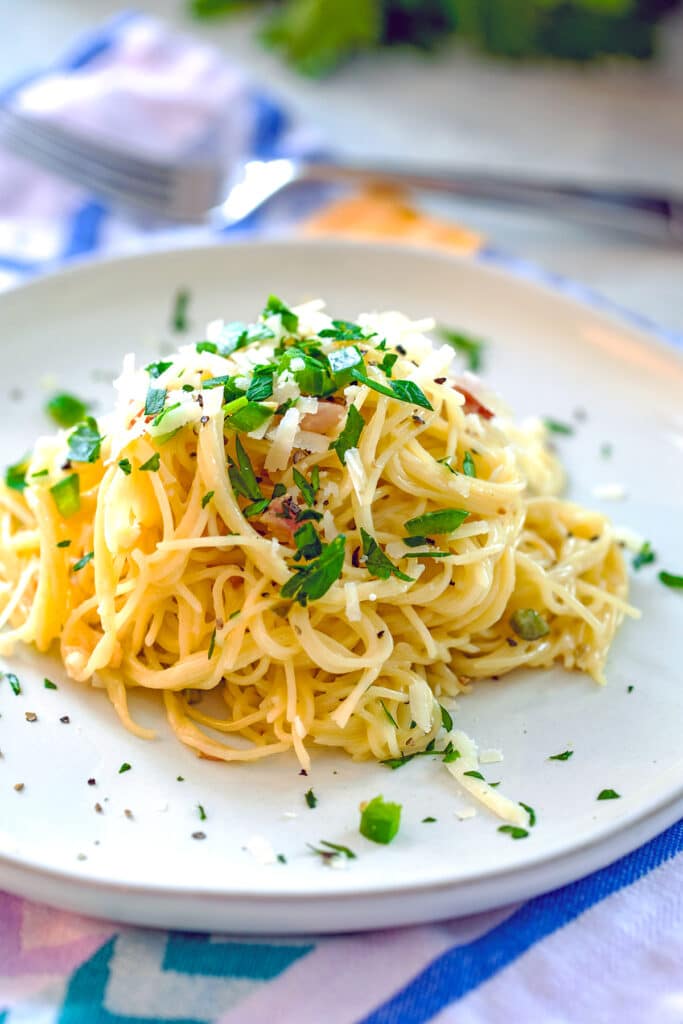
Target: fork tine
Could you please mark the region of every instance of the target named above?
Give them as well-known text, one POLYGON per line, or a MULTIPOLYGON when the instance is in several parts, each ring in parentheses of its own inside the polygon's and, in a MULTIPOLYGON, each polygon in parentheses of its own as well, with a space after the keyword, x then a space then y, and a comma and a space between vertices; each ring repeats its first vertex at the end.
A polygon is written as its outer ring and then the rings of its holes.
POLYGON ((114 169, 133 177, 138 177, 147 182, 154 182, 160 185, 166 185, 173 176, 174 171, 171 166, 152 161, 145 161, 128 154, 119 152, 69 133, 57 127, 10 113, 16 131, 41 140, 46 145, 69 153, 76 159, 86 158, 108 169, 114 169))

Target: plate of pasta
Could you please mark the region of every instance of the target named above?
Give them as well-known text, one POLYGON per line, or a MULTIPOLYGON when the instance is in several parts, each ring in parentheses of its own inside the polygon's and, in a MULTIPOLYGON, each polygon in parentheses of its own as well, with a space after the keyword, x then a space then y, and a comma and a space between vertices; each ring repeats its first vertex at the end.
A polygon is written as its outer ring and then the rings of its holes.
POLYGON ((625 322, 487 266, 442 254, 342 243, 276 241, 154 253, 75 267, 2 295, 4 480, 0 495, 0 886, 81 911, 145 924, 258 932, 323 932, 401 924, 481 910, 549 889, 611 861, 677 819, 683 809, 682 688, 683 563, 680 545, 683 363, 677 350, 625 322))

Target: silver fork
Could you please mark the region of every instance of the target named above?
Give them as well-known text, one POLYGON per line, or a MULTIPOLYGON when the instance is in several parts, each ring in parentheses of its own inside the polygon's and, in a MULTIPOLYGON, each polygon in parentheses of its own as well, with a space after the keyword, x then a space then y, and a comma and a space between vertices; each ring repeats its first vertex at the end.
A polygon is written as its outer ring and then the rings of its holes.
POLYGON ((177 164, 156 161, 99 143, 5 108, 0 110, 0 144, 16 154, 117 204, 165 221, 195 222, 212 220, 223 225, 236 224, 293 183, 308 181, 362 185, 380 182, 408 188, 534 209, 595 225, 629 230, 658 239, 683 243, 683 195, 638 188, 557 182, 467 170, 449 171, 350 163, 339 160, 278 159, 267 161, 249 161, 229 177, 217 163, 201 162, 177 164))

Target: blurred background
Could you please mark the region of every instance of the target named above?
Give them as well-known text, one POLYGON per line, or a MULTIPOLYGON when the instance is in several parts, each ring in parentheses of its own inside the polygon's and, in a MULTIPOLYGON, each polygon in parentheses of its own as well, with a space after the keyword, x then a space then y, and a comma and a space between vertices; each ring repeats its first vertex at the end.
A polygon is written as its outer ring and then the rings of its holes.
MULTIPOLYGON (((683 193, 683 5, 675 0, 299 0, 232 3, 225 0, 140 0, 135 8, 210 43, 293 113, 298 122, 311 128, 322 146, 344 156, 434 167, 516 172, 566 180, 643 185, 683 193)), ((620 232, 589 229, 522 211, 479 203, 420 196, 423 207, 482 233, 491 244, 581 281, 670 328, 683 329, 683 248, 667 243, 639 239, 620 232)), ((79 35, 122 9, 115 0, 0 0, 0 73, 6 85, 46 65, 79 35)))

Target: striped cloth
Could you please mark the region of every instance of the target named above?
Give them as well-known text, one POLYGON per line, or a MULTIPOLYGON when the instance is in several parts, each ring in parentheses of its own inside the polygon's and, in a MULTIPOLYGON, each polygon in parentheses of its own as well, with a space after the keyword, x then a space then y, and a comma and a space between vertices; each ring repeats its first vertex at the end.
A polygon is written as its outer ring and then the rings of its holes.
MULTIPOLYGON (((0 1024, 214 1024, 256 1024, 274 1021, 301 1024, 422 1024, 508 1024, 512 1021, 552 1024, 682 1024, 683 1016, 683 822, 628 856, 583 880, 523 904, 456 921, 362 935, 285 940, 249 939, 144 930, 91 921, 0 893, 0 1024)), ((0 160, 0 285, 92 253, 159 243, 146 227, 115 214, 103 203, 5 155, 0 160)), ((183 97, 197 98, 191 83, 212 75, 244 113, 243 153, 264 158, 306 146, 276 105, 249 87, 209 49, 172 36, 151 20, 126 14, 83 42, 48 72, 55 81, 72 81, 104 71, 135 67, 152 75, 177 77, 180 65, 193 68, 194 79, 184 82, 183 97)), ((602 308, 608 304, 592 293, 482 246, 472 257, 496 263, 602 308)), ((301 214, 300 197, 262 221, 240 226, 240 231, 263 229, 301 214)), ((199 119, 214 117, 216 111, 197 102, 194 112, 199 119)), ((6 102, 21 102, 23 94, 16 86, 5 92, 6 102)), ((22 82, 36 90, 42 76, 22 82)), ((475 250, 471 236, 465 237, 462 247, 475 250)))

